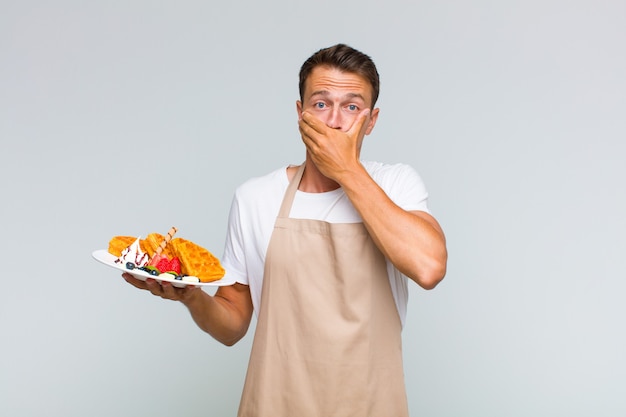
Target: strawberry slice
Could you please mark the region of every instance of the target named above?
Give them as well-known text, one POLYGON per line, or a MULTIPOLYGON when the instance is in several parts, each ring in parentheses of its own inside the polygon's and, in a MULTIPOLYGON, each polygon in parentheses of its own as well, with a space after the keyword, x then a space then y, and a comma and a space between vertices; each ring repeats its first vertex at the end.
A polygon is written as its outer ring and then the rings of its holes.
POLYGON ((177 275, 181 275, 181 264, 179 258, 175 257, 169 260, 167 257, 163 257, 159 259, 155 267, 162 273, 168 272, 172 272, 177 275))
POLYGON ((170 269, 169 270, 170 261, 166 258, 168 257, 162 257, 162 258, 158 260, 157 264, 155 266, 159 271, 159 272, 163 273, 169 271, 170 269))
POLYGON ((180 261, 178 257, 173 257, 170 262, 169 267, 170 268, 169 271, 172 271, 179 275, 181 274, 181 265, 180 261))
POLYGON ((167 257, 163 255, 159 255, 155 254, 152 258, 149 263, 149 265, 156 267, 161 260, 166 259, 167 259, 167 257))

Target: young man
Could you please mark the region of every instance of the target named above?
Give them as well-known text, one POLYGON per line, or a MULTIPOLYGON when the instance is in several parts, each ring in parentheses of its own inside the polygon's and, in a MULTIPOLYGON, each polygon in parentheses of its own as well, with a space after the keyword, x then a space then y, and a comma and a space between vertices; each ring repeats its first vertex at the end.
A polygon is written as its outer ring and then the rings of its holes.
POLYGON ((124 275, 130 283, 161 297, 184 302, 198 326, 226 345, 234 344, 246 334, 253 312, 259 317, 238 416, 408 416, 402 365, 401 332, 407 307, 407 277, 425 289, 433 289, 446 273, 447 253, 443 231, 428 211, 426 190, 415 170, 403 164, 391 165, 359 160, 362 142, 375 126, 380 110, 375 108, 379 87, 378 73, 370 57, 343 44, 320 50, 306 61, 300 71, 300 99, 296 104, 301 137, 307 150, 303 165, 284 167, 265 176, 249 180, 237 189, 231 209, 223 265, 238 283, 220 288, 213 297, 197 288, 178 289, 152 280, 141 282, 124 275))

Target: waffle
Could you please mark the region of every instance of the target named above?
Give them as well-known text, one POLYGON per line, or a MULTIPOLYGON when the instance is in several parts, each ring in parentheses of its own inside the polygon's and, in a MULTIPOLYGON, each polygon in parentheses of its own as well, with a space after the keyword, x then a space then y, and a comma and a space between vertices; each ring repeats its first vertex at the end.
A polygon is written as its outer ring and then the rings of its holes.
MULTIPOLYGON (((117 257, 121 256, 123 250, 130 246, 137 238, 130 236, 116 236, 111 239, 109 243, 108 252, 117 257)), ((144 246, 140 240, 140 246, 144 251, 144 246)))
POLYGON ((192 242, 181 238, 175 238, 170 241, 168 248, 173 251, 174 255, 180 259, 182 272, 187 275, 195 276, 199 278, 201 282, 212 282, 220 279, 224 276, 225 271, 221 265, 219 259, 217 258, 207 250, 192 242))
MULTIPOLYGON (((163 235, 156 233, 151 233, 145 237, 147 238, 140 242, 143 251, 144 249, 152 259, 157 249, 161 243, 164 239, 163 235)), ((160 254, 164 255, 170 258, 174 256, 170 246, 168 243, 160 254)))

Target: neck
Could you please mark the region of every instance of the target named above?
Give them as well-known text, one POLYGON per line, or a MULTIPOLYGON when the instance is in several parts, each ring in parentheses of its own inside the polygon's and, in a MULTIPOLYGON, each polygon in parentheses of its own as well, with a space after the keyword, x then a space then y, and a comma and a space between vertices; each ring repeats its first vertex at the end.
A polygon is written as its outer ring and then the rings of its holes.
POLYGON ((334 190, 340 187, 338 183, 331 179, 325 176, 320 172, 307 153, 306 160, 306 167, 298 189, 301 191, 312 193, 320 193, 334 190))

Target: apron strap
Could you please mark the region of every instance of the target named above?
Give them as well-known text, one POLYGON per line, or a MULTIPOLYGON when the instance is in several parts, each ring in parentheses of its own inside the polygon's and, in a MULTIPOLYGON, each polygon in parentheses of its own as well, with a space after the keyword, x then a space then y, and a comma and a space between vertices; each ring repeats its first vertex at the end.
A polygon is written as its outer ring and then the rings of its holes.
POLYGON ((299 167, 294 177, 290 183, 285 193, 282 204, 279 211, 278 218, 288 218, 290 213, 293 201, 303 175, 305 167, 305 163, 302 163, 299 167))

